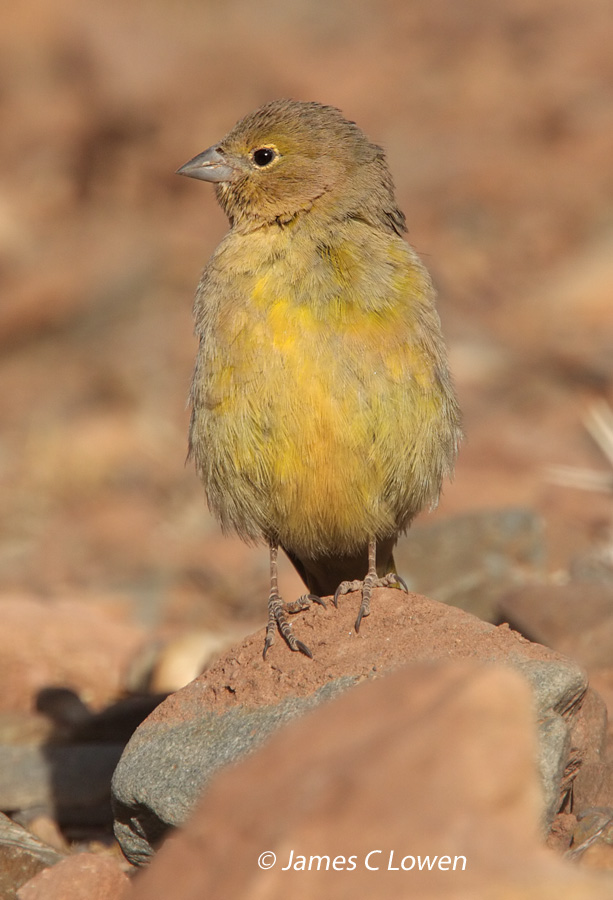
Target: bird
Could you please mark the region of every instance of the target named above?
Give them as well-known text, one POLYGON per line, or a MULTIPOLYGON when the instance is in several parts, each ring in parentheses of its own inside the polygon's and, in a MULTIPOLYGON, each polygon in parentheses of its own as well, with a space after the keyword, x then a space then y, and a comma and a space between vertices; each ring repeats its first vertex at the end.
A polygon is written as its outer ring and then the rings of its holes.
POLYGON ((222 139, 181 166, 177 173, 211 183, 231 226, 203 270, 193 304, 198 349, 190 393, 189 456, 193 458, 211 510, 225 532, 232 531, 248 542, 266 542, 270 555, 270 585, 264 659, 278 631, 290 649, 312 657, 311 649, 295 635, 289 616, 332 595, 335 606, 343 593, 362 592, 355 630, 369 614, 373 588, 387 586, 409 590, 395 568, 392 549, 420 510, 437 505, 444 478, 451 476, 462 433, 459 408, 450 373, 432 281, 416 252, 404 238, 406 218, 399 208, 384 151, 336 107, 314 102, 280 99, 269 102, 242 118, 222 139), (284 602, 278 587, 278 549, 285 551, 309 591, 294 601, 284 602))

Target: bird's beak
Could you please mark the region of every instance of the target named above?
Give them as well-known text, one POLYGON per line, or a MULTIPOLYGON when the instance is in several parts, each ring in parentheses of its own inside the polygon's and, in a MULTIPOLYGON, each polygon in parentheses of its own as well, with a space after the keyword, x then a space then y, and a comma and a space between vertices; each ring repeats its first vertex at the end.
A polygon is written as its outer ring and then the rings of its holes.
POLYGON ((177 170, 176 174, 183 175, 214 183, 233 181, 237 174, 236 170, 228 161, 218 147, 212 146, 187 162, 177 170))

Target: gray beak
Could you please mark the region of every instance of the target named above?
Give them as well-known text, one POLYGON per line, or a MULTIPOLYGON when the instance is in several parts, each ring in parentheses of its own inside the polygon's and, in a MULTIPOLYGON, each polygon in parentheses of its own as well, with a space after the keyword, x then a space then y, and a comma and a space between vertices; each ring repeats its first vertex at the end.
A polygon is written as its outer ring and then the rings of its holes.
POLYGON ((236 169, 231 165, 216 146, 212 146, 190 160, 178 169, 176 173, 182 175, 213 183, 219 183, 233 181, 237 175, 236 169))

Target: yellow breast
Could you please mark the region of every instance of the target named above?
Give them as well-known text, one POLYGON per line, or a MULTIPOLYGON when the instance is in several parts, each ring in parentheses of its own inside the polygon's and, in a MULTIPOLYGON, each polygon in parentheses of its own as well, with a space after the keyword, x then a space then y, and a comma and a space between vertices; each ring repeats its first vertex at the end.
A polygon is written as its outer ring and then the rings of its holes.
POLYGON ((266 264, 237 271, 229 291, 214 282, 205 284, 203 302, 211 303, 194 384, 194 407, 191 441, 211 505, 224 524, 247 536, 279 540, 287 548, 310 553, 349 552, 364 545, 370 535, 388 536, 404 525, 421 505, 439 492, 441 462, 431 445, 444 412, 445 398, 437 372, 439 350, 436 338, 438 322, 432 308, 432 292, 427 275, 404 242, 390 239, 374 248, 369 229, 369 244, 346 238, 307 254, 290 253, 291 238, 266 256, 266 264), (434 351, 431 333, 426 342, 421 332, 430 330, 434 320, 434 351))

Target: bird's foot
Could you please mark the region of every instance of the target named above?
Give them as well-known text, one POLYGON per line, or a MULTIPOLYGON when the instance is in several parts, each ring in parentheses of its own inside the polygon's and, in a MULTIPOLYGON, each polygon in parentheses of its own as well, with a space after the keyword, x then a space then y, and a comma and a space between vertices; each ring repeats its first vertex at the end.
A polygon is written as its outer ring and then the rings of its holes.
POLYGON ((358 615, 355 624, 355 631, 358 633, 362 619, 370 614, 370 602, 373 588, 382 587, 398 587, 408 593, 408 587, 403 578, 395 573, 389 573, 383 576, 378 576, 376 572, 370 570, 363 580, 344 581, 337 587, 333 599, 334 606, 338 607, 338 600, 339 596, 355 591, 362 590, 362 599, 358 615))
POLYGON ((273 643, 277 628, 292 651, 298 651, 312 659, 312 654, 309 647, 295 637, 290 623, 287 618, 287 614, 293 614, 303 611, 314 603, 326 606, 325 602, 319 597, 313 594, 305 594, 296 600, 285 604, 277 591, 271 591, 268 603, 268 621, 263 655, 264 660, 270 647, 273 643))
POLYGON ((284 611, 288 613, 293 614, 303 611, 310 607, 312 603, 316 603, 326 608, 326 604, 323 599, 311 593, 303 595, 296 600, 288 603, 284 603, 284 611))

